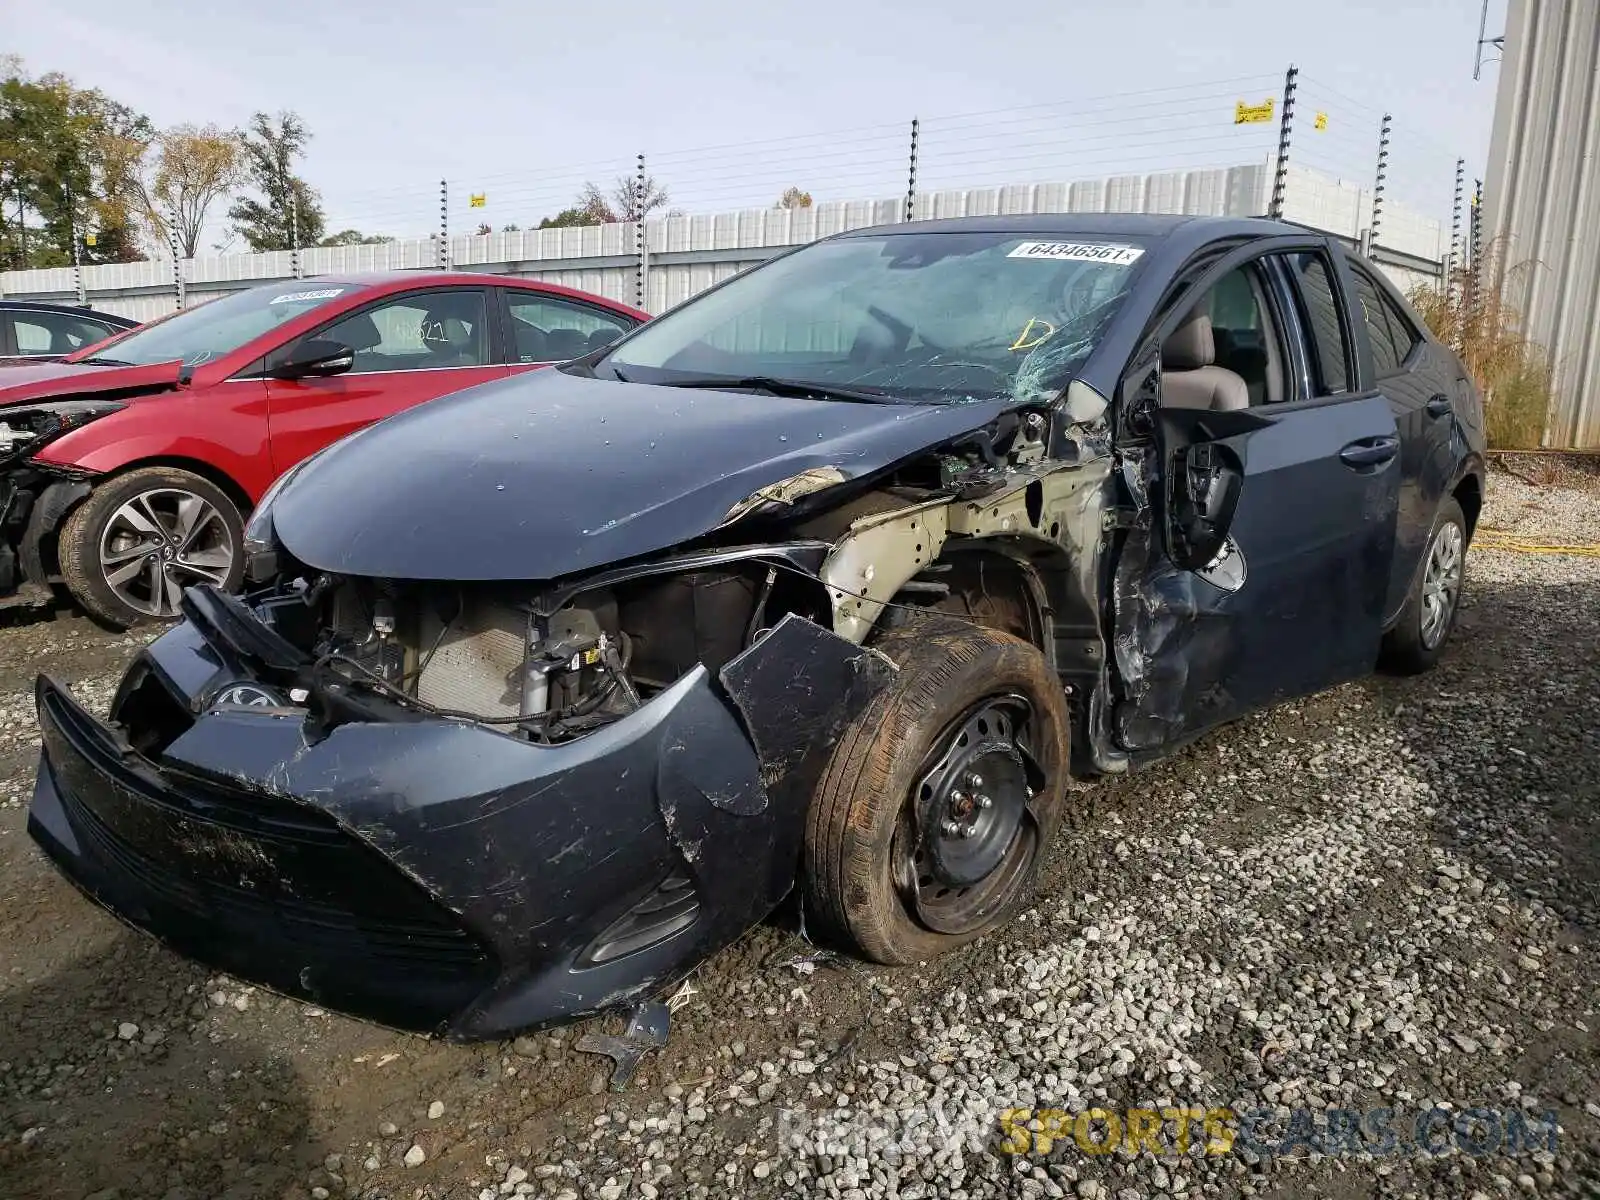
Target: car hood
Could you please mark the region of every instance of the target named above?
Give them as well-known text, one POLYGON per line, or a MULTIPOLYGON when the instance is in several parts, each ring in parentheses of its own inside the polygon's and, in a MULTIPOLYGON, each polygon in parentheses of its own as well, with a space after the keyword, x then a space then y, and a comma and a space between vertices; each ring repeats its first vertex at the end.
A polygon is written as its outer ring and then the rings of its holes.
POLYGON ((275 500, 271 517, 279 540, 295 559, 318 570, 372 577, 448 580, 552 579, 673 546, 716 529, 734 506, 757 490, 813 468, 836 468, 846 479, 860 477, 984 425, 1010 405, 1004 399, 948 405, 867 404, 602 381, 550 369, 474 388, 418 407, 351 436, 306 464, 275 500))
POLYGON ((176 361, 162 364, 120 367, 86 365, 51 361, 37 364, 0 367, 0 407, 103 392, 149 391, 177 385, 181 363, 176 361))

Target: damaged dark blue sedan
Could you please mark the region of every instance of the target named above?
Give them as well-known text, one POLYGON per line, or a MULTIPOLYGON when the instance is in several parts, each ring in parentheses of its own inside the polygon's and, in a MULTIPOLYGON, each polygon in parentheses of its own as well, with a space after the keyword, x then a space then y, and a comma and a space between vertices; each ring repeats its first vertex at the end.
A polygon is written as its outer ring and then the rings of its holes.
POLYGON ((564 367, 470 389, 375 425, 303 463, 262 499, 246 533, 251 585, 241 598, 203 587, 186 593, 182 621, 138 656, 102 722, 46 677, 37 686, 44 749, 28 827, 48 855, 89 896, 187 956, 280 991, 393 1026, 470 1040, 570 1020, 655 996, 798 890, 809 927, 880 963, 913 963, 984 934, 1024 908, 1051 841, 1073 817, 1068 775, 1126 772, 1245 712, 1370 672, 1429 668, 1451 632, 1484 481, 1481 401, 1455 354, 1432 337, 1382 273, 1329 238, 1273 221, 1043 214, 928 222, 850 232, 783 254, 564 367))

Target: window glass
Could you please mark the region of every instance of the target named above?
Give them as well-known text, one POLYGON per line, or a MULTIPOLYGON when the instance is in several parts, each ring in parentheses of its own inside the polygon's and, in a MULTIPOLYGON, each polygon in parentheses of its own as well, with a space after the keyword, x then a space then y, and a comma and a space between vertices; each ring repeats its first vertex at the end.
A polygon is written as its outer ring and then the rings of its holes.
POLYGON ((1394 374, 1399 370, 1406 346, 1397 347, 1391 333, 1379 287, 1367 272, 1353 262, 1351 265, 1358 297, 1371 344, 1375 376, 1379 378, 1394 374))
POLYGON ((1274 373, 1276 356, 1270 344, 1271 332, 1270 319, 1263 308, 1263 299, 1256 267, 1247 265, 1229 272, 1214 285, 1209 295, 1208 308, 1211 322, 1215 366, 1238 376, 1244 381, 1251 406, 1264 404, 1282 394, 1268 380, 1274 373))
POLYGON ((599 363, 596 370, 652 383, 765 378, 880 392, 889 400, 955 404, 976 397, 1048 398, 1060 392, 1096 346, 1142 264, 1143 247, 1137 238, 1041 240, 1004 232, 953 231, 871 234, 817 242, 740 275, 657 318, 599 363))
POLYGON ((336 299, 341 300, 360 290, 362 285, 323 283, 314 279, 269 284, 237 292, 173 314, 139 327, 92 359, 111 363, 147 365, 178 361, 194 367, 227 354, 288 321, 336 299))
POLYGON ((1404 362, 1422 338, 1411 320, 1387 292, 1382 292, 1381 297, 1391 334, 1400 362, 1404 362))
POLYGON ((105 339, 111 332, 110 328, 92 320, 71 315, 37 311, 16 311, 12 315, 18 355, 65 355, 105 339))
POLYGON ((489 361, 485 292, 463 289, 401 296, 344 319, 309 336, 344 343, 354 351, 353 374, 487 365, 489 361))
POLYGON ((512 361, 525 363, 566 361, 597 350, 615 340, 633 326, 626 319, 586 306, 547 296, 508 290, 506 294, 511 317, 512 361))
POLYGON ((1292 276, 1297 282, 1309 333, 1320 394, 1336 394, 1349 389, 1349 350, 1339 313, 1339 306, 1327 260, 1321 254, 1305 252, 1285 256, 1292 276))

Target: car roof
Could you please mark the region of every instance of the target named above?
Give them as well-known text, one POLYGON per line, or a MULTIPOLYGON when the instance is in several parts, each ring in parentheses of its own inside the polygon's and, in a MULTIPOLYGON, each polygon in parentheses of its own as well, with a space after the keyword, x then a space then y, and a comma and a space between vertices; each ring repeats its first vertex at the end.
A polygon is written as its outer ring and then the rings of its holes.
POLYGON ((86 316, 105 319, 115 322, 126 322, 130 327, 139 324, 137 320, 116 314, 95 309, 87 305, 60 304, 51 302, 27 300, 0 299, 0 310, 15 311, 26 310, 55 312, 69 315, 86 316))
POLYGON ((306 283, 310 282, 361 285, 373 285, 435 286, 442 284, 476 284, 503 283, 507 281, 505 276, 479 272, 459 271, 393 269, 319 274, 303 276, 298 282, 306 283))
POLYGON ((450 286, 500 286, 540 292, 603 306, 619 313, 627 313, 643 318, 649 315, 629 304, 593 293, 546 281, 505 274, 464 271, 434 270, 380 270, 323 274, 303 277, 299 283, 340 284, 402 288, 414 288, 450 286))
POLYGON ((1068 213, 1064 212, 943 218, 873 226, 835 235, 841 237, 943 232, 1002 233, 1055 237, 1074 236, 1120 236, 1162 241, 1182 231, 1187 240, 1203 241, 1232 236, 1261 236, 1305 232, 1296 226, 1264 218, 1134 213, 1068 213))

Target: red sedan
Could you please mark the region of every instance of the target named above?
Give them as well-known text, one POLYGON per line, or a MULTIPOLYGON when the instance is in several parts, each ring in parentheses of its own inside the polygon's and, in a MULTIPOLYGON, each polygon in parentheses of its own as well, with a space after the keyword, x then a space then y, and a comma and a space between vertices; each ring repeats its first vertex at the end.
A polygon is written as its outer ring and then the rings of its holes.
POLYGON ((576 358, 608 344, 644 320, 648 314, 603 298, 548 284, 489 275, 405 272, 308 279, 260 286, 172 315, 50 363, 0 369, 0 607, 44 602, 61 582, 88 613, 117 627, 175 615, 183 587, 203 581, 234 587, 242 577, 242 519, 276 478, 299 461, 348 433, 414 405, 525 369, 576 358))

